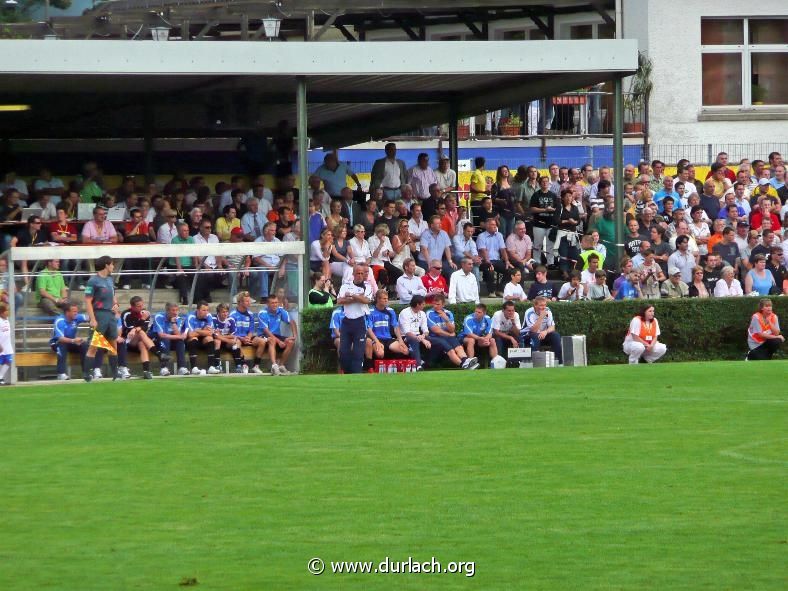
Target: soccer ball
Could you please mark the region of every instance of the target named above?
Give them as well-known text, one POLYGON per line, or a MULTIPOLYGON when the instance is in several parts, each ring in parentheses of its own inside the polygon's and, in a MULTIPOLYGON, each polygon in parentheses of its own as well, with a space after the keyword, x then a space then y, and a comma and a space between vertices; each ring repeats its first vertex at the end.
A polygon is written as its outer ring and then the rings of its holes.
POLYGON ((507 365, 506 359, 499 355, 491 359, 490 366, 491 369, 505 369, 507 365))

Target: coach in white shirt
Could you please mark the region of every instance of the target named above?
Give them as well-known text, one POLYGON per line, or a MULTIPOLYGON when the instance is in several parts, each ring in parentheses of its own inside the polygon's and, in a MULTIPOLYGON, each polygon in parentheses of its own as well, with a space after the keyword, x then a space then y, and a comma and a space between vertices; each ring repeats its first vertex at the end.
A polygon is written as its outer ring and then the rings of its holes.
POLYGON ((353 273, 353 283, 343 284, 338 294, 337 304, 344 306, 344 316, 340 330, 340 342, 339 361, 344 373, 361 373, 363 369, 363 362, 366 340, 366 316, 369 312, 369 305, 373 298, 374 294, 371 286, 365 282, 367 271, 363 265, 355 265, 353 273))
POLYGON ((461 268, 453 273, 450 278, 449 291, 448 299, 450 304, 469 302, 479 303, 479 288, 477 279, 473 272, 473 262, 471 258, 464 256, 461 260, 461 268))

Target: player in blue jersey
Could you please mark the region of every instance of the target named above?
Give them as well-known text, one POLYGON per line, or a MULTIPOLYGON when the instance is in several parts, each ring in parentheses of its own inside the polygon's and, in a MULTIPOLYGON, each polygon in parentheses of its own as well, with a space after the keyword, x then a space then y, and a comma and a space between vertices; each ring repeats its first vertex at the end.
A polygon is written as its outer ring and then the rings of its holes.
POLYGON ((432 351, 433 359, 437 357, 444 352, 451 362, 463 369, 474 370, 479 367, 478 359, 474 357, 468 357, 456 333, 453 313, 444 307, 446 298, 444 294, 438 293, 433 296, 433 306, 427 313, 427 325, 430 332, 430 340, 433 346, 432 351))
POLYGON ((492 322, 491 317, 487 315, 487 306, 482 303, 477 305, 473 313, 467 315, 464 319, 462 331, 459 335, 469 356, 473 357, 477 349, 489 348, 489 357, 491 360, 498 355, 496 342, 492 334, 492 322))
POLYGON ((366 317, 367 329, 366 349, 365 354, 370 366, 373 358, 381 359, 386 357, 389 352, 398 355, 408 356, 408 348, 402 337, 396 312, 388 306, 388 292, 384 289, 379 289, 374 296, 374 306, 366 317))
POLYGON ((340 349, 340 337, 342 320, 345 316, 343 306, 338 306, 332 313, 329 326, 330 335, 338 354, 340 349))
POLYGON ((195 310, 187 316, 187 341, 186 343, 193 375, 204 375, 207 373, 205 369, 200 369, 197 364, 198 351, 201 349, 208 351, 208 368, 216 366, 213 332, 213 318, 209 311, 209 307, 208 303, 204 301, 199 301, 195 310))
POLYGON ((284 308, 280 306, 276 295, 268 296, 267 305, 258 315, 260 331, 268 340, 269 354, 272 365, 272 375, 289 375, 293 373, 286 368, 286 364, 295 346, 297 335, 297 325, 284 308), (288 323, 291 329, 292 337, 281 336, 281 323, 288 323), (277 364, 277 351, 281 351, 281 359, 277 364))
POLYGON ((177 303, 166 303, 164 312, 159 313, 154 316, 151 332, 161 354, 162 366, 160 370, 160 376, 167 376, 171 374, 167 364, 171 358, 172 351, 175 350, 179 376, 190 374, 187 366, 185 356, 187 332, 186 319, 179 317, 179 307, 177 303))
POLYGON ((261 361, 267 349, 267 338, 256 334, 256 315, 250 310, 252 299, 248 291, 242 291, 237 294, 237 305, 236 310, 229 315, 235 322, 235 334, 242 346, 251 346, 255 349, 253 364, 251 368, 251 373, 258 374, 262 374, 261 361))
POLYGON ((214 336, 215 359, 216 365, 208 369, 208 373, 215 374, 221 373, 221 349, 229 351, 233 357, 236 373, 242 373, 242 367, 244 360, 242 354, 240 341, 236 335, 236 320, 230 316, 229 307, 223 303, 219 303, 216 308, 216 315, 214 319, 214 336))
POLYGON ((57 354, 57 380, 67 380, 71 378, 67 373, 67 360, 69 352, 79 353, 82 362, 88 348, 87 339, 77 336, 79 324, 89 322, 87 315, 79 313, 79 307, 75 304, 68 304, 61 316, 57 317, 54 323, 50 344, 51 349, 57 354))

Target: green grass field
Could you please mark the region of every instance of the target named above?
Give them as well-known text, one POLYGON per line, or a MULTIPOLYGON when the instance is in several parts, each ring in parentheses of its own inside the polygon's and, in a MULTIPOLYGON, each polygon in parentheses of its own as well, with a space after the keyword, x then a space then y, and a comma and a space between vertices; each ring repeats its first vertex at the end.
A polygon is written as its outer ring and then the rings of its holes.
POLYGON ((202 590, 315 589, 636 589, 783 590, 788 584, 788 555, 786 509, 788 362, 740 362, 382 375, 179 379, 11 388, 0 390, 0 590, 71 590, 180 589, 188 582, 202 590), (474 562, 474 574, 334 574, 310 575, 306 563, 315 556, 328 561, 432 560, 474 562))

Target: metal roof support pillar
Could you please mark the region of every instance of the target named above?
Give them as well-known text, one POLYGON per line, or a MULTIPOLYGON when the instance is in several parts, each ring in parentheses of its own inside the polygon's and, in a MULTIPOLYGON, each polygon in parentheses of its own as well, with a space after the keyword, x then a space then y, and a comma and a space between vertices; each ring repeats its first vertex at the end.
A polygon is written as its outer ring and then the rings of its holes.
POLYGON ((624 160, 623 155, 623 135, 624 117, 623 94, 623 81, 621 76, 616 76, 614 83, 614 105, 613 138, 613 162, 615 173, 614 179, 615 191, 615 218, 616 266, 623 255, 624 222, 623 175, 624 160))
POLYGON ((308 135, 307 112, 307 85, 305 76, 297 76, 297 140, 299 184, 299 216, 301 220, 301 228, 302 240, 305 247, 304 258, 301 266, 302 270, 299 293, 299 309, 304 310, 308 300, 308 292, 311 288, 309 259, 310 253, 308 201, 308 135))
MULTIPOLYGON (((457 107, 453 102, 450 106, 449 133, 449 150, 450 168, 456 172, 459 180, 458 165, 458 126, 457 107)), ((460 202, 458 198, 458 203, 460 202)))

